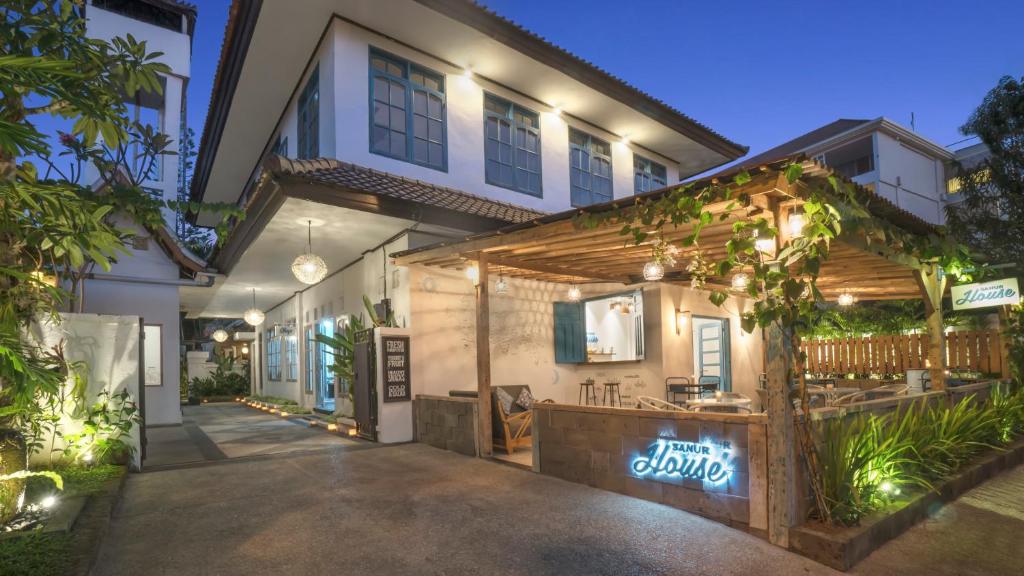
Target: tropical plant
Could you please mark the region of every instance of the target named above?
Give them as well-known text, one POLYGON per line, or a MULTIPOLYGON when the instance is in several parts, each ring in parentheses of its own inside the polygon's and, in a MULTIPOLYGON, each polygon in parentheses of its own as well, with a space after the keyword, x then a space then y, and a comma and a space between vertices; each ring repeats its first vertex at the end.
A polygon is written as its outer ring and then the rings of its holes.
POLYGON ((65 454, 73 460, 90 464, 125 463, 134 453, 136 448, 130 441, 132 430, 142 422, 141 414, 127 389, 112 395, 105 390, 99 394, 95 403, 87 409, 79 432, 61 435, 66 444, 65 454))
POLYGON ((249 392, 250 386, 247 370, 240 372, 235 370, 236 358, 225 355, 215 355, 214 359, 217 365, 213 372, 205 378, 194 377, 189 384, 189 398, 198 399, 214 397, 236 397, 249 392))

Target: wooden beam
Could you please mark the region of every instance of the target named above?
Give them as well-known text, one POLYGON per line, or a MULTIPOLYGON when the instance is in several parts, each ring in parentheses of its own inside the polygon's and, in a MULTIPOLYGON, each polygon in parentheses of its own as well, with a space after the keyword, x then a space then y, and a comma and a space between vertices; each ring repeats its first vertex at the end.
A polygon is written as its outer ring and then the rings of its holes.
POLYGON ((768 507, 768 541, 785 548, 789 543, 789 528, 796 524, 796 469, 794 421, 794 408, 789 396, 793 353, 791 335, 776 322, 765 329, 765 352, 767 387, 767 401, 768 507))
POLYGON ((478 270, 478 283, 476 287, 476 346, 477 368, 478 410, 478 444, 481 456, 490 457, 493 452, 492 417, 491 408, 491 378, 489 324, 488 257, 486 253, 480 253, 477 260, 478 270))
POLYGON ((943 318, 942 311, 942 299, 946 285, 946 279, 937 265, 929 264, 915 271, 915 277, 918 282, 925 307, 928 341, 928 366, 931 378, 931 385, 933 390, 944 390, 946 381, 946 367, 943 318))
POLYGON ((596 269, 585 269, 583 271, 569 267, 555 266, 538 263, 524 262, 514 259, 495 257, 488 255, 487 258, 490 263, 497 266, 557 275, 568 276, 577 276, 581 278, 588 278, 594 280, 600 280, 609 282, 628 283, 628 278, 624 276, 611 276, 602 274, 596 269))

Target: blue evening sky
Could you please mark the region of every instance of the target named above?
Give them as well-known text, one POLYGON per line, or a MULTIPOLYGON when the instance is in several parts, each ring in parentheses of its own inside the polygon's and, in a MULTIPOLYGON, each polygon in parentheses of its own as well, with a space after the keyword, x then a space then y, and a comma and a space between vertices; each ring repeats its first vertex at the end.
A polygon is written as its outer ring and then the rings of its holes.
MULTIPOLYGON (((914 112, 918 132, 944 146, 962 139, 958 128, 1002 75, 1024 76, 1024 0, 865 0, 741 1, 727 0, 645 1, 571 0, 485 0, 488 7, 664 101, 756 153, 837 118, 874 118, 882 115, 907 126, 914 112)), ((189 99, 189 124, 200 137, 227 16, 228 0, 194 0, 199 7, 189 99)))

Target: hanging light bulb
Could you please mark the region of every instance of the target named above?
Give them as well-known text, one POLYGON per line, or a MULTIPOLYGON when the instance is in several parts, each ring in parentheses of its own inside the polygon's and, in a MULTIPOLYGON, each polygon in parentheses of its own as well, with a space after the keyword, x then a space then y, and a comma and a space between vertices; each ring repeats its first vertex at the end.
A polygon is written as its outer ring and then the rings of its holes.
POLYGON ((218 329, 213 332, 211 336, 213 340, 219 343, 223 343, 227 340, 229 336, 227 332, 223 329, 218 329))
POLYGON ((243 345, 243 346, 241 350, 242 354, 247 354, 249 353, 249 349, 247 345, 243 345))
POLYGON ((567 296, 570 302, 578 302, 582 299, 582 294, 580 288, 576 284, 572 284, 567 292, 567 296))
POLYGON ((312 252, 311 243, 311 220, 308 220, 308 228, 307 251, 295 258, 291 266, 291 270, 296 279, 305 284, 313 285, 323 280, 327 273, 327 267, 325 261, 320 257, 312 252))
POLYGON ((664 277, 665 271, 664 265, 655 260, 645 263, 643 270, 643 276, 646 281, 656 281, 660 280, 664 277))
POLYGON ((769 237, 761 238, 757 230, 753 230, 753 236, 755 240, 755 249, 762 254, 772 254, 775 250, 775 243, 774 238, 769 237))
POLYGON ((246 323, 247 323, 254 327, 260 325, 265 319, 265 314, 256 307, 255 288, 252 289, 253 301, 253 306, 244 312, 243 317, 246 323))
POLYGON ((495 284, 495 290, 494 288, 496 294, 503 294, 507 293, 509 289, 509 285, 507 281, 504 277, 499 275, 499 277, 495 284))
POLYGON ((748 287, 749 283, 749 276, 745 273, 740 272, 734 275, 731 282, 732 288, 736 290, 744 290, 748 287))
POLYGON ((790 236, 795 238, 803 236, 803 230, 805 223, 803 212, 795 210, 788 215, 788 227, 790 236))
POLYGON ((856 298, 853 294, 848 292, 843 292, 845 293, 840 294, 837 300, 838 305, 845 307, 852 306, 856 302, 856 298))

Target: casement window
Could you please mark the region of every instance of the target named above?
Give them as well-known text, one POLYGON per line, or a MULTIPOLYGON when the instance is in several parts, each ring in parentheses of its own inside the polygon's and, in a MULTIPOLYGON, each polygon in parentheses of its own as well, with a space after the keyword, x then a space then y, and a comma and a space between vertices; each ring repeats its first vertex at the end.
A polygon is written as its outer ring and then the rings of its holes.
POLYGON ((372 105, 370 148, 371 152, 441 170, 446 170, 446 114, 445 85, 443 75, 407 61, 373 49, 370 54, 370 97, 372 105))
POLYGON ((288 141, 287 137, 279 135, 276 140, 271 150, 272 154, 281 156, 286 157, 288 156, 288 141))
POLYGON ((484 116, 485 124, 485 171, 487 183, 508 188, 534 196, 542 197, 540 148, 541 144, 539 117, 537 113, 490 94, 485 94, 484 116))
POLYGON ((298 148, 296 153, 298 159, 310 159, 319 157, 319 87, 318 68, 315 68, 299 96, 298 103, 298 123, 297 132, 298 148))
POLYGON ((307 344, 305 351, 306 364, 305 377, 305 391, 310 394, 314 392, 314 388, 316 369, 316 356, 317 344, 313 326, 307 326, 305 332, 305 336, 307 344))
POLYGON ((570 128, 569 135, 570 157, 570 189, 572 206, 580 207, 612 200, 612 171, 611 148, 608 142, 594 137, 584 132, 570 128))
POLYGON ((640 193, 647 192, 658 189, 667 185, 667 169, 662 165, 640 156, 634 154, 634 166, 635 184, 634 189, 635 193, 640 193))
POLYGON ((275 381, 280 381, 282 376, 281 367, 281 338, 273 336, 273 333, 268 331, 266 335, 266 360, 268 380, 275 381))
POLYGON ((297 337, 295 335, 286 336, 285 345, 287 372, 286 381, 297 381, 299 368, 298 363, 297 337))

